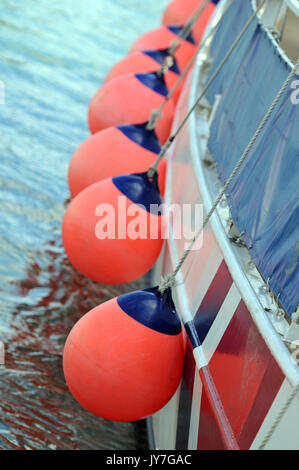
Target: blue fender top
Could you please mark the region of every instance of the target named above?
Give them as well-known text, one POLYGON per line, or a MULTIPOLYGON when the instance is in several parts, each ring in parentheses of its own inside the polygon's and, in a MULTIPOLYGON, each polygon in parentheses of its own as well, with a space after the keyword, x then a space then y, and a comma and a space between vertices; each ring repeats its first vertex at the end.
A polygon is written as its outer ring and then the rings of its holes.
MULTIPOLYGON (((146 50, 142 51, 142 53, 150 57, 158 63, 162 65, 163 65, 165 60, 169 55, 169 53, 167 49, 163 49, 159 50, 146 50)), ((176 60, 172 55, 173 62, 173 66, 168 69, 173 72, 180 75, 180 71, 176 60)))
POLYGON ((122 295, 117 298, 117 303, 124 312, 137 321, 147 327, 158 332, 168 335, 178 335, 181 331, 181 323, 173 302, 170 288, 166 290, 162 295, 159 291, 157 286, 152 288, 146 289, 122 295))
POLYGON ((153 208, 151 208, 151 205, 155 204, 157 208, 162 202, 158 186, 158 174, 156 173, 151 181, 147 178, 147 172, 141 173, 117 176, 112 178, 112 180, 117 189, 135 204, 142 206, 146 209, 147 212, 153 213, 153 208))
MULTIPOLYGON (((166 25, 167 29, 176 35, 179 36, 184 26, 170 25, 166 25)), ((196 44, 196 43, 193 37, 192 33, 190 33, 185 40, 189 42, 194 45, 196 44)))
POLYGON ((166 85, 163 75, 159 76, 157 73, 153 72, 154 73, 141 73, 135 74, 135 77, 144 85, 159 94, 165 97, 167 96, 169 91, 166 85))
POLYGON ((146 127, 148 123, 137 124, 125 125, 117 126, 117 129, 123 133, 127 137, 138 145, 156 154, 159 154, 161 150, 161 146, 157 136, 154 130, 147 130, 146 127))

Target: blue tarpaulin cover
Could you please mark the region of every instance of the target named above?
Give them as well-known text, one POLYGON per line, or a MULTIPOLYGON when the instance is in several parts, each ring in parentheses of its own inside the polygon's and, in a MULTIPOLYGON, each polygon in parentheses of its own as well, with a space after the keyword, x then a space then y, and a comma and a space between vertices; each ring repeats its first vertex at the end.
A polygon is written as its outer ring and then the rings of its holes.
MULTIPOLYGON (((248 247, 258 269, 273 291, 286 311, 290 315, 296 310, 299 300, 298 284, 299 238, 298 234, 299 202, 299 105, 295 105, 290 98, 294 90, 290 87, 284 94, 267 124, 230 187, 227 195, 231 209, 232 216, 239 230, 244 233, 243 239, 248 247)), ((220 178, 223 183, 227 180, 285 80, 292 69, 281 56, 275 45, 256 19, 210 88, 208 94, 209 101, 213 104, 216 94, 221 94, 221 99, 210 130, 209 149, 215 160, 220 178)), ((214 37, 211 49, 213 60, 211 75, 253 13, 251 0, 239 0, 234 2, 226 13, 214 37)))

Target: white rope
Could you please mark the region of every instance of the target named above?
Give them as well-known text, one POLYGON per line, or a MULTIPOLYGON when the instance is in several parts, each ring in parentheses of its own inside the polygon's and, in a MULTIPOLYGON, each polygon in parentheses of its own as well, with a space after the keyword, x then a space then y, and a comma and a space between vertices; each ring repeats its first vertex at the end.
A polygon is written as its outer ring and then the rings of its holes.
POLYGON ((174 58, 172 55, 168 55, 164 60, 162 65, 160 69, 157 73, 158 76, 163 76, 174 64, 174 58))
POLYGON ((283 84, 277 95, 257 129, 255 133, 232 172, 226 183, 205 218, 202 226, 198 233, 195 235, 188 249, 184 253, 173 273, 167 275, 165 279, 162 279, 159 289, 161 293, 165 292, 169 287, 173 287, 176 283, 175 279, 183 264, 192 250, 195 243, 209 221, 211 217, 232 181, 238 172, 241 166, 251 150, 273 112, 281 97, 296 73, 296 70, 299 65, 299 58, 296 64, 283 84))
POLYGON ((147 131, 148 130, 152 130, 155 128, 156 124, 158 118, 162 117, 162 111, 159 107, 159 109, 154 109, 151 111, 151 115, 149 120, 146 126, 147 131))

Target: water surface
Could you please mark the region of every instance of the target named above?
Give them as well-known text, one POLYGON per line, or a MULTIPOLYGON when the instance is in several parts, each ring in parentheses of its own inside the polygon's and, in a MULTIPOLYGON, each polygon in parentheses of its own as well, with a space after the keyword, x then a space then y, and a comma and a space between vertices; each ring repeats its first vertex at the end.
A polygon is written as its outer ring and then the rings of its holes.
POLYGON ((142 33, 159 25, 165 1, 117 0, 62 0, 54 2, 49 0, 1 0, 0 79, 5 84, 5 104, 0 106, 0 339, 5 343, 6 355, 5 365, 0 366, 0 449, 135 449, 144 444, 138 440, 143 429, 131 423, 123 424, 104 421, 85 412, 75 401, 66 388, 61 367, 63 345, 67 334, 80 316, 96 305, 116 295, 137 287, 137 285, 114 287, 95 284, 77 273, 70 265, 62 248, 60 227, 69 195, 67 184, 67 169, 72 153, 89 134, 86 122, 87 108, 92 95, 101 84, 110 67, 126 53, 131 43, 142 33))

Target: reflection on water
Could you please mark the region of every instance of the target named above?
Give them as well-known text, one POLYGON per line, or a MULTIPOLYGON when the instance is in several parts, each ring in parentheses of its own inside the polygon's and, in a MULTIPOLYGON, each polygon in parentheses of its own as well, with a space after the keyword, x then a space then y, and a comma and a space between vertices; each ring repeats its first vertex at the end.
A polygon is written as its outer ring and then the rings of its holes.
POLYGON ((80 316, 94 306, 116 295, 138 287, 138 283, 119 287, 97 285, 75 272, 66 259, 61 242, 60 226, 69 194, 66 181, 68 162, 74 150, 88 135, 86 116, 88 102, 110 67, 126 53, 132 41, 142 32, 158 26, 165 2, 142 2, 138 0, 87 0, 83 2, 64 0, 58 2, 27 0, 2 0, 0 26, 1 30, 0 79, 5 85, 5 104, 0 107, 0 338, 5 344, 5 365, 0 365, 0 449, 134 449, 145 443, 139 442, 143 428, 130 424, 108 422, 94 417, 83 410, 73 399, 66 388, 61 368, 62 350, 67 334, 80 316))

